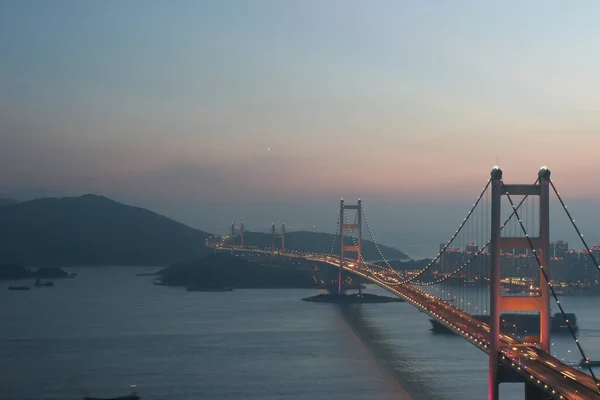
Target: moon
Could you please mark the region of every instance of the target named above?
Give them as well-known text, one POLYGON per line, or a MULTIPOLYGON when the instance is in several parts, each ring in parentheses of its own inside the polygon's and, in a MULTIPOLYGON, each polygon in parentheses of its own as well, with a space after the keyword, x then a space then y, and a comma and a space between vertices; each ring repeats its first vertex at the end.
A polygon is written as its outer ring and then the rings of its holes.
POLYGON ((272 149, 268 148, 267 151, 270 151, 272 149))

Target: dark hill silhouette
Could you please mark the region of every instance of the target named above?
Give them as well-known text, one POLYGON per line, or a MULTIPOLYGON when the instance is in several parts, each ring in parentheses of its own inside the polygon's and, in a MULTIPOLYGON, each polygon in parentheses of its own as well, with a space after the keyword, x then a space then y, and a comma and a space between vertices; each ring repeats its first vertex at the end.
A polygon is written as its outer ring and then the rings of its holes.
POLYGON ((0 280, 22 279, 29 278, 49 279, 66 278, 71 276, 67 272, 60 268, 54 268, 46 267, 35 270, 28 269, 23 266, 15 264, 7 264, 3 265, 0 265, 0 280))
MULTIPOLYGON (((205 240, 210 235, 145 209, 122 204, 102 196, 90 194, 78 197, 46 198, 0 207, 0 263, 14 263, 24 265, 52 266, 87 265, 152 265, 161 266, 197 259, 208 254, 212 251, 205 247, 205 240)), ((313 232, 288 232, 286 236, 286 248, 305 251, 328 253, 331 249, 333 235, 313 232)), ((245 244, 264 247, 271 246, 271 234, 245 232, 245 244)), ((366 259, 380 259, 379 255, 371 242, 363 241, 363 254, 366 259)), ((383 254, 390 259, 408 258, 405 254, 394 248, 382 246, 383 254)), ((339 245, 334 250, 339 254, 339 245)))
POLYGON ((0 197, 0 206, 4 206, 13 205, 17 204, 18 202, 12 198, 4 197, 0 197))
POLYGON ((21 188, 11 193, 10 197, 20 202, 30 201, 30 200, 46 198, 61 198, 67 196, 64 194, 62 194, 56 191, 43 188, 35 187, 24 187, 26 188, 21 188))
POLYGON ((86 195, 78 197, 52 198, 38 199, 17 204, 0 207, 0 263, 16 263, 28 265, 47 265, 54 266, 77 265, 164 265, 196 258, 205 255, 210 251, 204 245, 208 234, 144 209, 125 205, 97 195, 86 195))
MULTIPOLYGON (((333 234, 303 231, 286 232, 285 241, 286 249, 302 251, 306 251, 322 253, 330 253, 333 239, 333 234)), ((244 244, 249 246, 268 247, 272 246, 272 235, 267 233, 252 232, 248 231, 244 233, 244 244)), ((380 260, 381 256, 372 242, 362 239, 362 252, 364 260, 380 260)), ((409 257, 401 251, 392 247, 380 245, 380 248, 386 259, 408 259, 409 257)), ((333 253, 339 256, 340 250, 340 246, 337 238, 333 253)), ((345 243, 349 245, 353 244, 351 237, 345 237, 345 243)), ((276 247, 280 248, 280 238, 276 242, 276 247)), ((236 237, 237 244, 239 244, 240 238, 236 237)))
MULTIPOLYGON (((389 266, 396 270, 400 271, 413 270, 420 270, 426 267, 433 259, 426 258, 425 259, 415 260, 407 260, 401 261, 397 260, 393 260, 389 262, 389 266)), ((377 262, 378 265, 385 266, 385 262, 377 262)))

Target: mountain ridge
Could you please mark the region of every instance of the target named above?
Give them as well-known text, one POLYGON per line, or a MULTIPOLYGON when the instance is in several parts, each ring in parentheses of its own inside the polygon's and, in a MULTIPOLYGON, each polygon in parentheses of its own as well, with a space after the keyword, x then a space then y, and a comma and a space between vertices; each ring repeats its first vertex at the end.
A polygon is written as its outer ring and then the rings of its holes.
POLYGON ((146 209, 123 204, 99 195, 88 194, 76 197, 50 198, 36 199, 0 208, 0 262, 42 266, 95 265, 166 265, 206 255, 209 251, 205 246, 205 241, 210 235, 146 209))
MULTIPOLYGON (((0 265, 11 263, 36 266, 86 266, 127 265, 164 266, 200 258, 211 252, 205 245, 206 239, 212 235, 144 208, 124 204, 100 195, 88 194, 76 197, 48 198, 36 199, 0 207, 0 265)), ((290 249, 324 253, 329 253, 333 238, 332 234, 304 231, 286 232, 286 247, 290 249)), ((245 244, 266 247, 271 246, 271 234, 245 232, 245 244)), ((363 255, 365 259, 380 259, 373 244, 363 239, 363 255)), ((394 248, 381 246, 386 257, 392 259, 406 259, 406 254, 394 248)), ((334 249, 339 255, 339 244, 334 249)))

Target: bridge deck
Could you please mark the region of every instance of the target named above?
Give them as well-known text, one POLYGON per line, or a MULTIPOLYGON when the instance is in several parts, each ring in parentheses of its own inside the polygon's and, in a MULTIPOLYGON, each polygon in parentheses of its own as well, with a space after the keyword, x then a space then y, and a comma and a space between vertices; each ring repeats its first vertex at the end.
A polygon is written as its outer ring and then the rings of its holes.
MULTIPOLYGON (((501 335, 500 339, 503 346, 501 364, 524 379, 535 383, 548 392, 548 396, 558 399, 589 400, 600 399, 600 392, 592 377, 578 369, 563 363, 551 355, 535 347, 527 345, 506 335, 501 335)), ((415 287, 406 284, 401 285, 385 281, 383 274, 379 275, 374 269, 376 265, 363 262, 359 266, 355 260, 347 260, 343 268, 349 272, 361 276, 407 301, 421 311, 427 314, 484 352, 489 353, 489 326, 457 308, 415 287)), ((313 261, 325 263, 338 268, 340 264, 339 258, 334 256, 299 252, 277 252, 283 256, 301 258, 313 261)), ((215 250, 235 250, 265 254, 271 254, 269 250, 228 247, 215 245, 215 250)))

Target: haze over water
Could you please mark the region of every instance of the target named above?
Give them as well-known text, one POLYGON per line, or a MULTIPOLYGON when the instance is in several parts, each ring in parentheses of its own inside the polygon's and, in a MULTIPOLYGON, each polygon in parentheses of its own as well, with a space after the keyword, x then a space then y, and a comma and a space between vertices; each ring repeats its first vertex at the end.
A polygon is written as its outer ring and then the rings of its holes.
MULTIPOLYGON (((416 400, 482 399, 486 394, 487 356, 463 340, 451 335, 432 335, 427 317, 406 303, 366 304, 342 310, 337 305, 307 303, 299 300, 317 291, 304 289, 240 290, 218 293, 187 292, 183 289, 152 285, 148 278, 134 277, 136 272, 152 272, 154 268, 109 267, 69 269, 80 273, 76 279, 56 281, 55 288, 40 288, 27 292, 13 292, 5 290, 6 282, 0 285, 0 329, 3 333, 0 342, 1 399, 79 399, 85 394, 100 396, 123 395, 133 383, 144 399, 249 399, 334 400, 367 398, 377 400, 402 399, 405 386, 416 400)), ((596 298, 564 298, 565 307, 577 309, 580 340, 592 359, 600 358, 600 327, 593 306, 596 298)), ((559 357, 575 361, 579 360, 571 340, 554 335, 555 351, 559 357)), ((518 386, 502 385, 505 400, 523 393, 518 386)), ((368 292, 383 293, 369 285, 368 292)))

